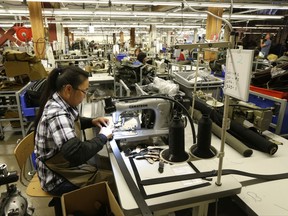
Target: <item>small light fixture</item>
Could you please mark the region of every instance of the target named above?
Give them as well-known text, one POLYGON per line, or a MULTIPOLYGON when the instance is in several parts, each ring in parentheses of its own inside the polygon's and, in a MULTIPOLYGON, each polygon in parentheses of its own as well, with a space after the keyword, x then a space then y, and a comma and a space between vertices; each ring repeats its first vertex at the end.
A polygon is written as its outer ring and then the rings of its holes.
POLYGON ((90 23, 89 28, 89 33, 94 33, 95 32, 94 25, 93 27, 90 23))

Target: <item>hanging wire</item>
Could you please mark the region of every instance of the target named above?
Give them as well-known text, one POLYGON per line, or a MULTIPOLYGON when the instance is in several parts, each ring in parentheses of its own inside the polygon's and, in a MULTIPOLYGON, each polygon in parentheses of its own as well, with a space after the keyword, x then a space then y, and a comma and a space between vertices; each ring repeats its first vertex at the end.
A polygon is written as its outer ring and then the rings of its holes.
POLYGON ((233 28, 230 22, 227 20, 214 14, 209 11, 205 10, 206 11, 200 11, 195 9, 190 6, 186 0, 183 0, 184 3, 186 3, 188 8, 193 11, 198 13, 202 13, 203 12, 208 14, 216 18, 221 20, 227 24, 231 32, 233 31, 233 28))
POLYGON ((183 34, 184 24, 184 15, 183 17, 184 9, 184 4, 182 1, 181 6, 182 20, 182 32, 183 34))
MULTIPOLYGON (((112 7, 112 5, 111 0, 109 0, 108 3, 109 8, 110 12, 109 22, 110 24, 109 23, 110 27, 110 31, 112 31, 112 26, 111 23, 112 25, 111 20, 112 14, 111 16, 112 11, 111 13, 112 7)), ((112 42, 114 39, 115 38, 112 38, 112 42)), ((108 37, 107 39, 107 44, 108 42, 108 37)), ((114 36, 115 35, 111 36, 114 37, 114 36)))

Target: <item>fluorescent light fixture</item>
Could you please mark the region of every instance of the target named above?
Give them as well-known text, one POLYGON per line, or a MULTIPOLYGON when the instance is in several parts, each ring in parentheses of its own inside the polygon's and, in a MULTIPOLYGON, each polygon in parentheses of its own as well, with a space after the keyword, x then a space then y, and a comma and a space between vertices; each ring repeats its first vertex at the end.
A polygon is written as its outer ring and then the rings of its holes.
POLYGON ((250 26, 251 27, 247 26, 249 27, 232 27, 235 29, 261 29, 259 30, 266 29, 277 29, 277 30, 281 28, 279 27, 271 27, 273 26, 269 27, 258 27, 254 26, 256 27, 250 26))
POLYGON ((254 34, 252 35, 256 34, 254 35, 264 34, 261 32, 245 32, 242 34, 254 34))
MULTIPOLYGON (((182 2, 180 1, 166 1, 150 0, 152 1, 143 0, 133 1, 113 0, 111 4, 132 5, 137 5, 168 6, 181 6, 182 2)), ((254 9, 274 9, 287 10, 288 8, 288 3, 268 4, 263 3, 259 4, 254 4, 246 3, 248 4, 238 3, 233 3, 233 8, 254 9)), ((81 4, 85 3, 94 4, 103 4, 107 5, 109 1, 105 0, 27 0, 27 2, 47 2, 68 3, 76 3, 81 4)), ((208 2, 188 2, 189 6, 194 7, 209 7, 230 8, 232 4, 228 3, 216 2, 212 2, 206 1, 208 2)), ((24 0, 9 0, 12 2, 21 2, 24 0)))
POLYGON ((176 29, 174 28, 181 29, 191 29, 200 28, 200 26, 195 26, 197 25, 193 26, 187 26, 189 25, 185 26, 186 25, 182 26, 178 25, 179 26, 171 25, 156 25, 156 28, 163 28, 176 29))
POLYGON ((269 24, 271 25, 265 24, 267 25, 263 24, 257 24, 254 26, 261 27, 288 27, 287 25, 273 25, 269 24))
MULTIPOLYGON (((14 24, 10 24, 12 23, 8 24, 9 23, 5 24, 0 23, 0 27, 6 28, 10 28, 14 26, 14 24)), ((29 24, 24 24, 24 27, 30 28, 32 26, 29 24)), ((17 26, 17 25, 16 24, 16 26, 17 26)))
POLYGON ((95 30, 94 26, 91 25, 87 28, 89 28, 89 33, 94 33, 95 31, 95 30))
MULTIPOLYGON (((233 19, 267 19, 265 20, 274 19, 280 19, 284 18, 284 16, 272 15, 256 15, 240 14, 232 14, 230 18, 233 19)), ((228 19, 229 17, 229 15, 227 14, 225 14, 221 17, 228 19)))
POLYGON ((233 8, 251 9, 273 9, 288 10, 288 5, 287 3, 283 4, 280 3, 276 4, 251 4, 247 3, 247 4, 238 3, 234 3, 233 6, 233 8))
POLYGON ((13 26, 14 25, 8 24, 0 24, 0 27, 6 28, 7 26, 9 28, 13 26))
MULTIPOLYGON (((135 17, 159 17, 164 18, 162 17, 177 18, 190 18, 192 17, 196 19, 202 19, 207 17, 207 13, 179 13, 155 12, 123 11, 109 12, 111 11, 79 10, 72 10, 50 9, 44 9, 42 13, 45 16, 54 16, 83 17, 126 17, 130 18, 135 17)), ((237 14, 232 14, 230 19, 282 19, 284 16, 270 15, 259 15, 237 14)), ((16 15, 14 14, 20 15, 29 16, 29 10, 10 10, 0 9, 0 15, 4 16, 5 15, 16 15)), ((229 18, 229 14, 224 14, 222 18, 229 18)))
MULTIPOLYGON (((93 25, 94 28, 149 28, 149 25, 128 25, 110 24, 112 25, 106 24, 102 24, 104 25, 93 25)), ((91 26, 87 24, 88 25, 82 25, 76 24, 78 25, 68 24, 63 24, 63 27, 72 28, 83 27, 87 27, 91 26)))

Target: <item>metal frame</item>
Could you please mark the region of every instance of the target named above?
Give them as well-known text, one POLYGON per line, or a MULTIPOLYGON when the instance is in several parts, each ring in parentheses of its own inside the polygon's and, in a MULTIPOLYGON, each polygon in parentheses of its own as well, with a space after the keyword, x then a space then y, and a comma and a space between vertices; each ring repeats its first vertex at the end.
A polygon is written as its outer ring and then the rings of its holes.
POLYGON ((277 102, 281 104, 280 107, 277 123, 275 124, 271 122, 269 126, 275 129, 275 134, 280 134, 281 132, 282 126, 284 119, 286 109, 287 105, 287 101, 286 99, 282 99, 267 95, 263 94, 253 91, 250 90, 249 92, 254 95, 265 99, 269 99, 269 100, 277 102))

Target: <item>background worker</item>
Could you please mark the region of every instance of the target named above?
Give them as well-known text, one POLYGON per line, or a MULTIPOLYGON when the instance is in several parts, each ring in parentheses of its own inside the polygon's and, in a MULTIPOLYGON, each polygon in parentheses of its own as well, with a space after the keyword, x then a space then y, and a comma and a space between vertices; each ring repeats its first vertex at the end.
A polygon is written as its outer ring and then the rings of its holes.
POLYGON ((108 183, 113 184, 113 174, 111 168, 110 161, 106 158, 98 157, 97 154, 107 142, 107 140, 112 138, 112 131, 108 126, 109 122, 107 118, 99 117, 94 119, 82 117, 79 114, 78 106, 86 96, 89 86, 88 73, 78 67, 73 66, 69 66, 64 68, 57 68, 51 71, 48 77, 45 89, 42 95, 38 114, 35 120, 35 148, 34 152, 36 156, 37 173, 43 190, 55 196, 60 196, 64 193, 74 190, 87 185, 102 181, 108 181, 108 183), (101 130, 94 138, 84 141, 80 138, 80 130, 92 127, 97 127, 101 130))
POLYGON ((264 38, 265 39, 261 38, 260 43, 261 51, 260 51, 264 58, 266 58, 268 55, 270 50, 271 44, 270 35, 271 34, 267 33, 264 38))
POLYGON ((184 51, 182 48, 179 56, 177 59, 177 61, 185 61, 186 60, 185 56, 184 51))

